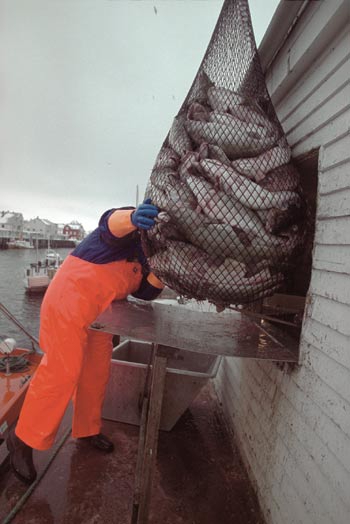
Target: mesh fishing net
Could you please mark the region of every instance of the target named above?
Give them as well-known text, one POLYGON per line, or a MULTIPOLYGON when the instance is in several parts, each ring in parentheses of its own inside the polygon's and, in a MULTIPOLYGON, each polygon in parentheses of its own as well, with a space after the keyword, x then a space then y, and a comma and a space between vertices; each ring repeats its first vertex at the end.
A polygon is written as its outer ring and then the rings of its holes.
POLYGON ((145 196, 161 209, 156 226, 142 234, 143 247, 152 270, 164 283, 184 296, 223 305, 249 303, 273 294, 283 286, 297 249, 301 246, 303 238, 302 225, 305 210, 297 171, 291 162, 291 152, 269 96, 256 47, 247 0, 226 0, 199 70, 161 148, 152 171, 145 196))

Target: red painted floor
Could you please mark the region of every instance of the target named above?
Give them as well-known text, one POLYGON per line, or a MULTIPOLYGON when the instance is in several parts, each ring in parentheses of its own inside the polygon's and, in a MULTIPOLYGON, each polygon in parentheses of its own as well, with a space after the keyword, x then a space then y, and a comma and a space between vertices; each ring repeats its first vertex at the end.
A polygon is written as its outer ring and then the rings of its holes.
MULTIPOLYGON (((156 475, 154 479, 149 524, 264 524, 256 498, 248 479, 237 450, 233 449, 227 432, 219 416, 218 404, 211 387, 207 385, 170 432, 160 432, 156 475)), ((131 524, 131 508, 138 440, 138 427, 104 420, 103 432, 115 442, 116 448, 114 454, 104 455, 82 443, 68 437, 40 483, 11 522, 19 524, 131 524)), ((27 489, 14 476, 5 462, 0 471, 0 517, 2 524, 27 489)), ((35 461, 39 473, 43 470, 53 450, 46 452, 35 452, 35 461)), ((61 426, 57 442, 69 426, 71 414, 67 414, 61 426)))

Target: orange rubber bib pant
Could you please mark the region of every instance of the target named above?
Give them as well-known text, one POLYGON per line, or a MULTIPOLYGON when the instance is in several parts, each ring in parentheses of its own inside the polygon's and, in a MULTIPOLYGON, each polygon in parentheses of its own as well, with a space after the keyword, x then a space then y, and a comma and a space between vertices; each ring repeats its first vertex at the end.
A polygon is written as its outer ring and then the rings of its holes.
POLYGON ((16 429, 17 436, 30 446, 43 451, 52 445, 59 426, 70 400, 73 399, 74 409, 72 435, 78 437, 93 435, 99 433, 101 424, 101 409, 109 374, 112 346, 112 335, 88 330, 95 318, 108 307, 113 300, 123 299, 138 289, 142 280, 141 263, 119 260, 103 264, 97 264, 69 255, 50 284, 43 301, 41 311, 40 345, 44 352, 42 360, 29 386, 16 429))

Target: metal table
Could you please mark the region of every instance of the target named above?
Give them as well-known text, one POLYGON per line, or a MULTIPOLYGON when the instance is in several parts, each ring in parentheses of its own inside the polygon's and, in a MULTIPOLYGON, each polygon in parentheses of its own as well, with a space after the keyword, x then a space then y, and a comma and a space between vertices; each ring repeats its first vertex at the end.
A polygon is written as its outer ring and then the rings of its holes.
POLYGON ((179 349, 202 353, 232 357, 242 357, 289 362, 298 362, 298 341, 272 325, 263 320, 255 321, 236 312, 222 314, 192 310, 182 305, 170 305, 159 302, 118 301, 113 304, 91 324, 91 329, 98 330, 133 339, 152 343, 152 362, 146 382, 142 410, 133 502, 132 524, 146 524, 148 520, 148 512, 153 472, 157 451, 158 435, 167 362, 167 358, 179 349))

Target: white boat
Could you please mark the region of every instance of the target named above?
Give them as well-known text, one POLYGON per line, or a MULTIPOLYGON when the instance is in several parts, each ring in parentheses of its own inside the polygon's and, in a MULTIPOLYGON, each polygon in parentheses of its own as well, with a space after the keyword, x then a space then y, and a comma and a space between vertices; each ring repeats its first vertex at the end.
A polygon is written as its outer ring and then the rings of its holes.
POLYGON ((30 241, 26 240, 21 240, 17 239, 15 240, 11 240, 7 243, 7 247, 9 248, 16 249, 33 249, 34 247, 32 243, 30 241))
POLYGON ((51 281, 59 268, 59 265, 55 266, 51 266, 51 265, 39 262, 31 264, 29 268, 27 268, 24 281, 25 289, 27 293, 41 293, 45 292, 51 281))
POLYGON ((39 260, 38 255, 38 248, 37 251, 37 261, 31 264, 26 270, 24 284, 27 293, 41 293, 45 292, 50 283, 63 261, 58 253, 48 246, 44 261, 39 260))
POLYGON ((60 254, 53 250, 49 248, 48 247, 45 257, 46 262, 47 260, 48 265, 53 266, 59 266, 61 262, 61 258, 60 254))

